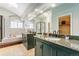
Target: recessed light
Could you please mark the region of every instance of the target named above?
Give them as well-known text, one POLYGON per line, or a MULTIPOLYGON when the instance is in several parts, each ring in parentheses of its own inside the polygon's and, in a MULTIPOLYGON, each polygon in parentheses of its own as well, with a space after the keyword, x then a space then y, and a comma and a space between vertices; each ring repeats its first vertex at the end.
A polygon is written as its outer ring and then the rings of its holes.
POLYGON ((50 6, 55 7, 56 7, 56 4, 54 3, 50 6))
POLYGON ((38 9, 35 9, 35 11, 38 11, 38 9))

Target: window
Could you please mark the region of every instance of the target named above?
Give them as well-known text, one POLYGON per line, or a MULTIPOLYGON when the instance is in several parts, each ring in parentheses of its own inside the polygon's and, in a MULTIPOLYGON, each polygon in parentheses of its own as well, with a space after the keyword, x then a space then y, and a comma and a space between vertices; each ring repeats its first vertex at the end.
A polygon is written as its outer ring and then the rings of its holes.
POLYGON ((19 22, 17 26, 17 28, 23 28, 23 23, 21 22, 19 22))
POLYGON ((10 28, 17 28, 17 22, 11 21, 10 28))
POLYGON ((33 29, 33 23, 29 21, 28 20, 25 24, 25 27, 28 29, 33 29))
POLYGON ((20 21, 18 21, 14 20, 16 21, 11 21, 10 24, 10 28, 23 28, 23 23, 20 21))

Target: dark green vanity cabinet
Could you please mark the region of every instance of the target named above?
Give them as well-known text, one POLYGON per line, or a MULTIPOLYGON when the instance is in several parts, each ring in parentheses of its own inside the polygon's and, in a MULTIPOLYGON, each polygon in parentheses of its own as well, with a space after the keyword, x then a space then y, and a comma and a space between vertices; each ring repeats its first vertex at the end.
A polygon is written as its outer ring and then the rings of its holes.
POLYGON ((49 46, 49 45, 42 42, 38 40, 36 40, 36 41, 35 54, 37 56, 52 56, 52 51, 53 51, 51 46, 49 46))
POLYGON ((37 40, 38 38, 36 40, 35 53, 36 56, 53 56, 51 55, 55 56, 56 55, 56 51, 54 45, 52 48, 51 45, 44 43, 46 42, 39 41, 42 39, 37 40), (53 48, 55 49, 52 49, 53 48), (53 53, 52 54, 52 52, 53 52, 53 53))
POLYGON ((42 43, 43 42, 36 40, 36 43, 35 50, 36 48, 35 53, 36 56, 41 56, 42 54, 42 46, 43 48, 42 43))
POLYGON ((38 38, 35 38, 36 40, 35 53, 36 56, 79 56, 79 51, 73 50, 69 48, 59 45, 55 44, 51 42, 46 41, 38 38))
POLYGON ((28 50, 34 48, 35 46, 34 34, 22 34, 22 37, 24 45, 27 49, 28 50))
POLYGON ((56 48, 57 48, 56 51, 57 51, 56 55, 59 56, 79 56, 79 52, 75 50, 73 50, 69 48, 62 46, 57 45, 56 48))
MULTIPOLYGON (((54 53, 56 52, 54 51, 53 51, 51 46, 48 45, 43 43, 42 55, 45 56, 52 56, 52 50, 53 52, 54 53)), ((54 55, 54 54, 53 53, 53 55, 54 55)))
POLYGON ((65 51, 61 49, 58 49, 57 52, 57 56, 67 56, 71 53, 67 53, 69 52, 65 50, 65 51))
POLYGON ((28 48, 27 47, 28 50, 34 48, 35 44, 34 39, 34 34, 27 34, 27 38, 28 48))
POLYGON ((59 46, 58 48, 57 46, 57 54, 55 55, 60 56, 70 56, 71 54, 72 53, 68 50, 64 48, 59 46))

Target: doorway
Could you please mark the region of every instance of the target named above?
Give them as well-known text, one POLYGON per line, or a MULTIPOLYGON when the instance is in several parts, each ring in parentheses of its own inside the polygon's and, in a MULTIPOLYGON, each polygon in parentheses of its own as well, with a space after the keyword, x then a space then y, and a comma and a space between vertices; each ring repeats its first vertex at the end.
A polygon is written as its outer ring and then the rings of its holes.
POLYGON ((59 34, 62 35, 70 35, 70 15, 65 15, 67 16, 62 16, 58 18, 59 22, 59 34))

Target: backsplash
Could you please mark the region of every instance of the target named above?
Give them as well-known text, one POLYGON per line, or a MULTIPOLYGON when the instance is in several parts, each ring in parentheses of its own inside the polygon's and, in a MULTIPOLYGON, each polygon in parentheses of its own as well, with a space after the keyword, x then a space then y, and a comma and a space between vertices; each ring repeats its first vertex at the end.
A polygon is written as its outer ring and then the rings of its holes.
POLYGON ((79 36, 70 35, 69 38, 70 39, 79 40, 79 36))

